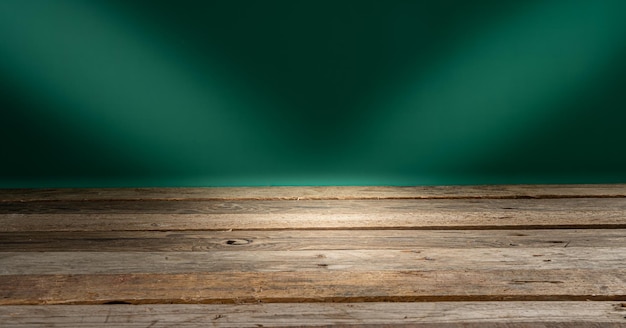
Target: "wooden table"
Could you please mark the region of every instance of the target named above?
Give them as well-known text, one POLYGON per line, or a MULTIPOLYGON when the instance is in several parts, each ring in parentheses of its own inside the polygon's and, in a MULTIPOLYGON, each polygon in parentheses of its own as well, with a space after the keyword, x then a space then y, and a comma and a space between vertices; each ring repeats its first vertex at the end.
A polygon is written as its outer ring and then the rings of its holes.
POLYGON ((281 327, 286 326, 411 327, 626 327, 626 185, 518 185, 514 186, 413 187, 318 187, 0 190, 0 327, 170 327, 281 327))

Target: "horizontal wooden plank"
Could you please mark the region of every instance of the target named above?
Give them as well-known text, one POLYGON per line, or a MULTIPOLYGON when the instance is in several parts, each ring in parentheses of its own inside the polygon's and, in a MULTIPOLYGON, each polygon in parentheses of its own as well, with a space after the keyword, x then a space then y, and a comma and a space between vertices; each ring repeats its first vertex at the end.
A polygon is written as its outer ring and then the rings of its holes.
POLYGON ((294 214, 276 215, 272 214, 212 215, 193 214, 187 215, 170 214, 166 215, 143 214, 125 215, 111 214, 107 215, 93 214, 89 215, 73 214, 51 215, 0 215, 0 232, 62 231, 71 232, 96 231, 202 231, 285 230, 349 230, 384 229, 393 230, 412 229, 419 230, 456 229, 460 230, 529 229, 626 229, 626 218, 623 211, 606 210, 601 213, 551 213, 547 214, 519 213, 515 215, 507 215, 499 213, 459 213, 455 214, 439 213, 404 213, 381 215, 373 215, 369 213, 357 214, 294 214))
POLYGON ((225 200, 232 199, 263 200, 348 199, 399 199, 442 198, 447 199, 470 198, 551 198, 574 197, 626 197, 626 184, 573 185, 496 185, 474 186, 416 186, 402 187, 380 186, 314 186, 292 187, 232 187, 210 188, 100 188, 26 189, 0 189, 0 202, 8 201, 10 202, 92 200, 225 200))
POLYGON ((482 271, 465 269, 457 271, 383 271, 355 272, 323 270, 312 272, 232 272, 173 274, 105 274, 83 275, 14 275, 2 276, 0 280, 0 305, 57 304, 95 304, 118 303, 140 304, 209 303, 308 302, 460 301, 613 301, 626 299, 626 269, 594 270, 559 269, 553 270, 498 270, 482 271))
POLYGON ((156 251, 201 252, 221 250, 236 251, 264 250, 271 251, 324 250, 355 250, 364 249, 413 250, 417 248, 511 248, 524 247, 528 248, 597 247, 626 247, 626 229, 586 229, 580 230, 558 229, 544 230, 321 230, 237 231, 160 231, 50 232, 0 232, 0 252, 15 252, 70 251, 77 252, 92 251, 107 252, 126 251, 145 252, 156 251))
POLYGON ((580 270, 595 269, 626 269, 626 247, 607 247, 585 248, 569 247, 571 248, 488 248, 468 249, 422 248, 402 251, 396 250, 357 250, 309 251, 258 251, 236 252, 224 251, 202 252, 57 252, 0 252, 0 275, 89 274, 158 273, 173 274, 196 272, 274 272, 285 271, 294 272, 327 271, 431 271, 462 270, 466 268, 483 271, 498 270, 531 270, 564 269, 580 270))
POLYGON ((122 231, 145 230, 251 230, 294 229, 444 229, 551 228, 626 228, 626 198, 604 199, 574 199, 462 200, 308 201, 174 202, 77 202, 48 204, 44 203, 5 203, 0 206, 0 232, 17 231, 122 231))
POLYGON ((381 200, 355 200, 257 201, 144 201, 56 202, 8 202, 0 203, 0 214, 277 214, 362 214, 368 213, 377 214, 406 213, 416 214, 423 213, 478 213, 493 212, 511 215, 527 212, 536 212, 548 215, 553 212, 566 212, 571 215, 577 212, 603 212, 609 210, 626 212, 626 198, 576 198, 574 199, 444 199, 400 200, 395 199, 381 200))
POLYGON ((218 304, 166 305, 144 305, 130 306, 126 305, 24 306, 14 306, 0 307, 0 319, 7 327, 24 328, 47 327, 51 326, 88 328, 101 327, 177 327, 186 328, 211 326, 216 327, 317 327, 324 326, 345 327, 381 327, 415 327, 432 328, 437 327, 450 328, 455 327, 476 328, 505 327, 509 328, 524 327, 596 327, 600 328, 623 327, 626 323, 626 305, 619 302, 423 302, 416 303, 396 302, 392 303, 315 303, 295 304, 289 303, 222 305, 218 304))

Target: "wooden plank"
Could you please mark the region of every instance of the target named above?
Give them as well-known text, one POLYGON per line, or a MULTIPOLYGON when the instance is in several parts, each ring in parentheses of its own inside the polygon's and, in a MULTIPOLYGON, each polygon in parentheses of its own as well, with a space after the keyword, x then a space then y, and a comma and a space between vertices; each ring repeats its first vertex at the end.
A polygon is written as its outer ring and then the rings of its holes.
POLYGON ((44 203, 4 203, 0 207, 0 232, 17 231, 121 231, 148 230, 231 230, 330 229, 464 229, 603 228, 626 228, 626 198, 602 199, 579 199, 455 200, 307 201, 178 202, 81 202, 66 203, 61 207, 44 203))
POLYGON ((149 214, 118 215, 114 214, 105 215, 95 214, 84 215, 78 214, 48 215, 44 214, 21 215, 17 214, 0 215, 0 232, 62 231, 71 232, 96 231, 193 231, 294 230, 356 230, 379 229, 399 230, 404 229, 427 230, 446 230, 455 229, 459 230, 530 229, 626 229, 626 218, 623 211, 606 210, 600 213, 525 213, 506 214, 496 213, 393 213, 380 215, 368 213, 358 214, 249 214, 231 215, 227 214, 209 215, 196 214, 184 215, 171 214, 167 215, 149 214))
POLYGON ((468 213, 496 212, 504 214, 515 214, 519 212, 536 212, 548 215, 552 212, 566 212, 572 215, 574 211, 581 212, 602 212, 608 209, 626 212, 626 198, 567 198, 563 199, 432 199, 415 200, 411 199, 365 200, 336 200, 278 201, 267 200, 257 201, 110 201, 86 202, 67 201, 49 202, 8 202, 0 203, 0 214, 150 214, 294 214, 326 214, 331 212, 337 214, 371 213, 375 214, 436 212, 441 213, 468 213))
POLYGON ((109 303, 152 304, 198 303, 349 302, 482 301, 613 301, 626 299, 626 269, 592 270, 561 269, 549 270, 498 270, 482 271, 465 269, 456 271, 383 271, 355 272, 322 270, 314 272, 236 272, 169 274, 102 274, 80 275, 16 275, 0 276, 0 305, 71 304, 104 304, 109 303))
POLYGON ((382 325, 386 327, 441 327, 445 328, 460 327, 472 328, 493 327, 561 327, 565 328, 580 327, 626 327, 626 304, 618 302, 425 302, 413 303, 397 302, 393 303, 314 303, 298 304, 288 303, 223 305, 217 304, 183 305, 179 304, 165 305, 129 305, 23 306, 0 307, 0 320, 6 327, 27 328, 59 326, 71 328, 117 327, 178 327, 185 328, 210 326, 215 327, 318 327, 323 326, 344 327, 370 327, 382 325))
POLYGON ((401 187, 379 186, 333 186, 275 187, 232 187, 210 188, 96 188, 33 189, 0 189, 0 202, 9 202, 92 200, 226 200, 230 199, 265 200, 346 199, 431 199, 436 198, 447 199, 470 198, 556 198, 579 197, 626 197, 626 184, 595 184, 575 185, 496 185, 474 186, 421 186, 401 187))
POLYGON ((581 248, 571 247, 569 248, 489 248, 467 249, 423 248, 401 251, 397 250, 263 251, 232 252, 228 251, 198 252, 117 252, 113 253, 93 252, 0 252, 0 275, 99 274, 154 273, 181 274, 191 272, 277 272, 282 271, 297 272, 338 271, 432 271, 461 270, 468 268, 481 271, 498 270, 542 270, 565 269, 577 270, 626 269, 626 247, 609 247, 581 248))
POLYGON ((125 251, 146 252, 165 251, 186 252, 201 252, 221 250, 236 251, 264 250, 271 251, 326 250, 357 250, 361 249, 398 250, 413 250, 417 248, 511 248, 613 247, 626 247, 626 229, 588 229, 578 230, 556 229, 544 230, 323 230, 237 231, 159 231, 67 232, 8 232, 0 233, 0 252, 40 252, 67 251, 80 252, 91 251, 108 252, 125 251))

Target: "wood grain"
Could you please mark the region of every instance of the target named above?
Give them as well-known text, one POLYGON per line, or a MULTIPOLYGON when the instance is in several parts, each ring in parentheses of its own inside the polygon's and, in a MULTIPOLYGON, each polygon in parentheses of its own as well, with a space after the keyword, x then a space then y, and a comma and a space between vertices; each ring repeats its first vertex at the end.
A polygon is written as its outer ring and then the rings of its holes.
POLYGON ((24 328, 49 327, 53 326, 89 328, 114 326, 151 328, 178 327, 184 328, 201 327, 318 327, 323 326, 344 327, 400 327, 448 328, 457 327, 474 328, 560 327, 564 328, 583 327, 625 327, 626 306, 619 302, 421 302, 412 303, 396 302, 392 303, 291 303, 222 305, 218 304, 168 305, 143 305, 129 306, 125 305, 27 306, 14 306, 0 307, 0 319, 7 327, 24 328))
POLYGON ((125 251, 142 252, 202 252, 223 250, 238 251, 264 250, 269 251, 326 250, 358 250, 362 249, 397 250, 414 250, 418 248, 514 248, 613 247, 626 247, 626 229, 583 229, 579 230, 558 229, 533 230, 321 230, 235 231, 114 231, 56 232, 52 231, 36 232, 0 232, 0 252, 57 252, 61 251, 84 252, 121 252, 125 251))
POLYGON ((0 232, 19 231, 109 231, 202 230, 270 230, 293 229, 458 229, 605 228, 626 228, 626 198, 579 198, 581 199, 457 200, 440 200, 298 201, 248 201, 226 202, 221 201, 193 202, 118 202, 3 203, 0 207, 0 232))
POLYGON ((626 327, 626 185, 566 185, 522 186, 191 188, 0 190, 0 327, 30 327, 65 326, 219 327, 320 326, 353 327, 626 327))
POLYGON ((0 305, 57 304, 101 304, 121 302, 132 304, 209 303, 312 302, 457 301, 618 301, 626 299, 626 269, 592 270, 557 269, 553 270, 497 270, 483 271, 466 268, 458 271, 383 271, 355 272, 322 270, 307 272, 235 272, 168 274, 131 274, 47 275, 4 275, 0 281, 0 305))
POLYGON ((536 213, 567 212, 579 211, 583 213, 594 212, 602 212, 608 209, 626 211, 626 198, 568 198, 564 199, 461 199, 454 200, 446 199, 417 199, 361 200, 314 200, 298 201, 294 200, 282 201, 263 200, 259 201, 223 201, 219 200, 195 201, 106 201, 92 202, 70 201, 44 202, 0 202, 0 214, 167 214, 273 214, 277 215, 293 213, 306 214, 355 214, 427 213, 431 212, 446 213, 481 213, 490 212, 505 213, 528 212, 536 213))
POLYGON ((233 215, 154 215, 146 214, 124 215, 102 215, 98 214, 88 215, 12 215, 0 216, 0 232, 26 232, 49 231, 81 232, 88 231, 237 231, 316 230, 490 230, 550 229, 626 229, 626 217, 623 211, 607 210, 601 213, 550 213, 538 214, 520 213, 512 214, 487 213, 479 214, 465 213, 451 214, 437 213, 372 215, 371 213, 338 215, 332 214, 307 214, 277 215, 265 214, 233 215))
POLYGON ((512 198, 516 199, 525 198, 612 197, 626 197, 626 184, 613 184, 573 185, 501 185, 467 186, 351 186, 259 187, 184 188, 100 188, 96 189, 82 188, 40 189, 0 189, 0 202, 58 201, 139 200, 277 200, 338 199, 433 199, 512 198))
POLYGON ((161 273, 173 274, 203 272, 296 272, 343 271, 356 272, 379 271, 436 271, 472 269, 480 271, 501 270, 552 270, 556 269, 587 270, 618 269, 626 271, 626 247, 609 247, 583 248, 572 247, 568 248, 488 248, 469 249, 419 248, 402 251, 397 250, 263 251, 232 252, 228 251, 198 252, 117 252, 113 253, 91 252, 53 252, 44 253, 0 252, 0 275, 92 274, 161 273))

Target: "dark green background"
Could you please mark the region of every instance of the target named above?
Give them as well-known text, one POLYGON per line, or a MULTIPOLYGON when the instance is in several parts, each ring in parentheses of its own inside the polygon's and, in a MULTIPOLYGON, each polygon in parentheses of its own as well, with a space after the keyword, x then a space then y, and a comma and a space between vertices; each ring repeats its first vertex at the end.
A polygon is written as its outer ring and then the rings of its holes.
POLYGON ((139 1, 1 0, 0 5, 0 130, 1 136, 0 187, 299 185, 389 185, 626 182, 626 133, 626 0, 501 1, 296 0, 274 1, 139 1))

